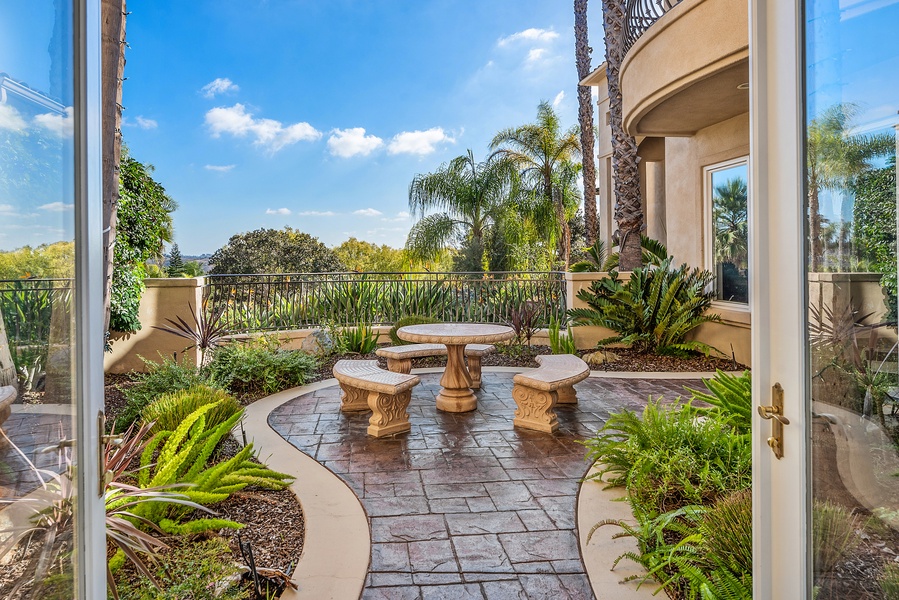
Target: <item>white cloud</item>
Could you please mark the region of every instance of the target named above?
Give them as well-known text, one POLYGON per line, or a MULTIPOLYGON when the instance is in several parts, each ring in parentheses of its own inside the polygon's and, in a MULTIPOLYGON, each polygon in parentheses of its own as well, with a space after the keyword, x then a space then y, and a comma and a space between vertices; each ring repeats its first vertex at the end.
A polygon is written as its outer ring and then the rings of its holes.
POLYGON ((240 87, 227 78, 217 78, 201 88, 201 91, 206 98, 212 98, 219 94, 230 92, 235 92, 239 91, 240 87))
POLYGON ((277 209, 267 209, 265 214, 270 215, 291 215, 291 210, 287 208, 279 208, 277 209))
POLYGON ((353 212, 353 214, 363 216, 379 216, 383 214, 382 212, 377 210, 373 208, 367 208, 363 209, 360 209, 353 212))
POLYGON ((331 211, 304 211, 297 214, 303 216, 315 216, 328 217, 335 216, 338 214, 332 211, 331 211))
POLYGON ((445 133, 443 129, 439 127, 436 127, 423 131, 402 132, 393 137, 388 147, 389 154, 409 154, 426 155, 432 153, 436 150, 436 145, 443 142, 450 143, 455 143, 456 140, 445 133))
POLYGON ((547 54, 547 50, 543 48, 534 48, 529 51, 525 60, 525 62, 528 66, 532 66, 536 63, 540 62, 547 54))
POLYGON ((233 164, 229 165, 205 165, 204 169, 212 171, 225 173, 230 171, 235 168, 236 165, 233 164))
POLYGON ((337 129, 332 130, 332 134, 327 142, 328 149, 332 155, 347 158, 358 155, 366 156, 376 149, 383 145, 383 140, 377 136, 371 135, 365 135, 365 129, 360 127, 341 130, 343 129, 337 129))
POLYGON ((65 107, 65 115, 53 113, 48 113, 36 115, 34 119, 35 124, 48 130, 59 137, 69 137, 73 135, 74 126, 73 111, 73 107, 65 107))
POLYGON ((385 217, 381 219, 381 221, 388 222, 396 222, 405 221, 410 218, 410 214, 405 211, 399 211, 395 217, 385 217))
POLYGON ((0 204, 0 214, 11 215, 15 214, 15 209, 12 205, 8 204, 0 204))
POLYGON ((506 46, 512 43, 520 41, 529 42, 538 42, 543 43, 550 42, 557 38, 559 34, 552 30, 534 28, 530 28, 506 37, 500 38, 497 43, 498 46, 506 46))
POLYGON ((157 129, 158 125, 157 121, 152 119, 146 118, 142 116, 137 116, 135 119, 137 126, 143 129, 157 129))
POLYGON ((224 132, 239 137, 250 136, 254 138, 254 145, 262 146, 272 153, 276 152, 286 146, 301 141, 311 141, 320 139, 323 135, 309 124, 305 122, 296 123, 285 127, 281 122, 270 119, 256 119, 246 109, 244 105, 238 103, 231 107, 219 107, 209 110, 205 116, 206 123, 214 137, 220 137, 224 132))
POLYGON ((67 210, 73 208, 74 204, 66 204, 62 202, 54 202, 39 206, 38 209, 47 211, 52 212, 59 212, 67 210))
POLYGON ((25 121, 14 107, 6 104, 0 104, 0 129, 5 129, 15 131, 21 131, 25 129, 27 125, 25 121))
POLYGON ((560 104, 561 104, 565 97, 565 94, 564 89, 557 94, 552 102, 552 103, 553 108, 558 108, 560 104))

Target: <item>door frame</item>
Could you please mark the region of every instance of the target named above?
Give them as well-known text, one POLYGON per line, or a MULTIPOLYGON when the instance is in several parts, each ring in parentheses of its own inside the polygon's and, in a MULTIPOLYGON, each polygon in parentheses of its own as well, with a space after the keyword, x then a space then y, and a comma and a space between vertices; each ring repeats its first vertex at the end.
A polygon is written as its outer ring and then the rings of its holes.
POLYGON ((803 4, 801 0, 750 0, 750 186, 753 196, 750 215, 752 270, 751 274, 753 405, 771 405, 772 386, 779 382, 784 390, 784 413, 791 423, 784 427, 784 458, 777 460, 766 442, 772 425, 755 414, 753 424, 753 592, 755 598, 810 598, 811 584, 809 522, 809 425, 806 334, 807 304, 804 175, 804 133, 803 4))

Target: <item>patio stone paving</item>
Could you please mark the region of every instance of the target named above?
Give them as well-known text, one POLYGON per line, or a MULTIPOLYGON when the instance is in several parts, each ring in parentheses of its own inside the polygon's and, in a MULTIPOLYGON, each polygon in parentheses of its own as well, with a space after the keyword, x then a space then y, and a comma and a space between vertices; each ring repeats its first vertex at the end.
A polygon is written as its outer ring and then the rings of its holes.
POLYGON ((668 400, 684 395, 683 386, 701 387, 701 380, 669 380, 590 378, 576 385, 580 404, 556 407, 560 429, 552 435, 513 427, 512 373, 485 371, 476 412, 446 413, 435 410, 440 374, 421 374, 422 383, 414 388, 409 410, 412 431, 380 440, 366 435, 370 412, 342 415, 337 385, 308 393, 279 406, 269 415, 269 423, 283 438, 339 475, 359 496, 370 520, 372 539, 371 563, 362 598, 367 599, 421 599, 594 598, 580 555, 574 518, 579 479, 586 473, 585 448, 576 442, 595 433, 611 413, 625 408, 640 411, 650 395, 668 400))

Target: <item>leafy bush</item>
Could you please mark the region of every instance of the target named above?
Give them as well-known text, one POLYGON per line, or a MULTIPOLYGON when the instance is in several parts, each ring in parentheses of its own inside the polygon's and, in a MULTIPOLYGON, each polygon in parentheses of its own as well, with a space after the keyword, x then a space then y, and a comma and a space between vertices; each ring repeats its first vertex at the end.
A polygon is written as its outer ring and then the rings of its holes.
POLYGON ((239 569, 232 557, 227 543, 221 537, 202 541, 177 541, 171 549, 160 556, 156 562, 155 575, 163 584, 162 589, 156 589, 148 578, 120 570, 116 574, 120 600, 181 600, 185 599, 198 600, 242 600, 250 598, 250 590, 245 587, 231 587, 219 595, 215 585, 237 574, 239 569))
POLYGON ((211 378, 236 394, 247 394, 252 395, 267 394, 304 384, 312 374, 317 365, 317 359, 308 353, 297 350, 285 350, 278 347, 276 343, 263 338, 249 343, 233 343, 217 348, 213 353, 208 369, 211 378))
POLYGON ((751 374, 748 370, 737 377, 717 369, 715 377, 702 380, 711 393, 706 393, 688 388, 692 395, 691 400, 697 400, 708 403, 725 416, 738 432, 742 434, 750 434, 753 412, 752 399, 751 374))
POLYGON ((173 431, 188 416, 199 408, 208 404, 216 404, 215 408, 206 413, 206 428, 213 429, 242 410, 240 403, 232 396, 223 390, 214 388, 204 385, 195 385, 185 390, 181 390, 166 394, 158 398, 145 407, 142 413, 143 420, 148 423, 153 422, 151 433, 162 431, 173 431))
POLYGON ((613 476, 609 481, 610 486, 626 485, 635 516, 648 518, 692 504, 710 504, 731 492, 751 486, 751 447, 748 437, 736 435, 727 419, 717 414, 699 419, 690 406, 678 403, 664 407, 660 401, 651 401, 645 408, 641 417, 630 411, 613 414, 596 436, 583 442, 588 448, 587 460, 601 463, 604 467, 598 476, 609 472, 613 476))
POLYGON ((132 379, 136 381, 135 385, 123 390, 127 403, 125 408, 117 420, 116 426, 118 430, 124 429, 139 419, 145 407, 162 395, 188 389, 195 386, 203 385, 215 388, 221 388, 207 373, 198 370, 191 365, 180 364, 167 357, 161 357, 161 362, 157 363, 140 357, 148 369, 146 373, 131 373, 132 379))
POLYGON ((563 335, 560 330, 560 323, 555 317, 551 317, 548 333, 552 354, 576 354, 577 349, 570 326, 567 327, 567 333, 563 335))
POLYGON ((438 323, 439 321, 433 318, 417 315, 411 315, 400 318, 391 328, 389 334, 391 341, 394 345, 405 345, 411 343, 401 339, 397 336, 397 330, 402 327, 413 325, 438 323))
POLYGON ((673 259, 669 257, 656 267, 652 266, 634 270, 627 282, 620 282, 616 271, 610 272, 609 276, 596 281, 578 293, 578 298, 588 304, 589 308, 570 309, 569 314, 575 325, 589 325, 607 327, 619 334, 599 341, 598 346, 616 343, 625 344, 642 352, 653 352, 659 354, 683 354, 690 351, 700 351, 707 354, 715 348, 698 341, 686 341, 686 335, 701 324, 720 321, 719 315, 705 315, 713 300, 708 288, 714 277, 711 272, 695 268, 690 270, 686 264, 672 268, 673 259))
MULTIPOLYGON (((206 414, 217 408, 216 403, 203 405, 185 418, 174 431, 162 431, 153 438, 141 454, 138 484, 141 488, 189 484, 179 491, 191 501, 205 507, 211 506, 228 498, 231 494, 251 485, 272 489, 282 489, 288 485, 290 476, 275 472, 252 460, 254 445, 248 444, 233 457, 214 465, 206 466, 214 450, 242 416, 242 410, 213 428, 207 426, 206 414)), ((188 507, 148 503, 135 507, 132 512, 135 516, 155 524, 168 533, 178 534, 197 533, 224 528, 241 528, 240 524, 232 521, 214 518, 204 518, 183 522, 189 511, 188 507)))

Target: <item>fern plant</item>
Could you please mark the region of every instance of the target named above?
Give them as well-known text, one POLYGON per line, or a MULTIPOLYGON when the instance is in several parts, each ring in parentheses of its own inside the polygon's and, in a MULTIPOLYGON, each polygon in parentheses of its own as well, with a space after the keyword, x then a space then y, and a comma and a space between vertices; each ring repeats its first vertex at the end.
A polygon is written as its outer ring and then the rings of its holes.
MULTIPOLYGON (((174 485, 188 485, 178 491, 196 504, 208 507, 227 499, 231 494, 251 485, 272 489, 282 489, 288 485, 290 476, 271 470, 252 460, 254 447, 250 443, 228 460, 208 466, 209 459, 222 438, 230 432, 242 415, 242 410, 213 428, 206 427, 206 415, 217 407, 219 403, 203 405, 185 418, 174 431, 164 431, 157 434, 141 453, 138 483, 141 488, 174 485)), ((214 518, 204 518, 182 523, 188 512, 185 507, 142 504, 132 510, 136 517, 155 524, 168 533, 177 534, 196 533, 224 528, 241 528, 240 524, 232 521, 214 518)))
POLYGON ((713 300, 708 288, 714 277, 710 272, 696 268, 691 269, 685 264, 674 269, 670 256, 658 265, 634 270, 627 282, 619 281, 617 272, 613 271, 605 278, 596 281, 578 293, 578 298, 588 304, 589 308, 571 308, 568 313, 575 325, 603 326, 614 331, 618 334, 599 341, 598 346, 619 343, 632 347, 641 352, 680 355, 693 351, 709 354, 714 348, 702 342, 686 339, 687 334, 704 323, 721 321, 719 315, 705 314, 713 300))
MULTIPOLYGON (((751 426, 753 410, 752 403, 751 372, 745 371, 740 375, 732 375, 717 369, 715 377, 702 380, 710 393, 686 388, 691 394, 691 400, 698 400, 712 405, 713 409, 723 414, 740 434, 747 434, 751 432, 751 426)), ((701 409, 700 412, 708 412, 701 409)))

